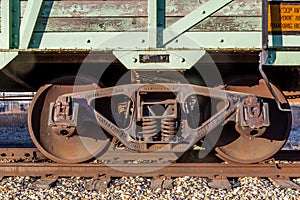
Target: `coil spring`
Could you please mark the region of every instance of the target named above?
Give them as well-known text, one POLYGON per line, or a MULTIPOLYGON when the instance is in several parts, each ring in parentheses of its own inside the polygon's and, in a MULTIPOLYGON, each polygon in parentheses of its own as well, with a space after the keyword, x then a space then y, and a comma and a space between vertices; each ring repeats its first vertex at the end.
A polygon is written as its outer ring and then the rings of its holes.
POLYGON ((172 138, 175 134, 176 123, 174 118, 166 118, 161 120, 161 125, 162 137, 166 139, 168 138, 168 139, 172 138))
POLYGON ((140 132, 138 132, 144 136, 144 138, 148 138, 153 137, 157 135, 158 131, 157 121, 154 119, 144 118, 142 124, 142 131, 140 132))

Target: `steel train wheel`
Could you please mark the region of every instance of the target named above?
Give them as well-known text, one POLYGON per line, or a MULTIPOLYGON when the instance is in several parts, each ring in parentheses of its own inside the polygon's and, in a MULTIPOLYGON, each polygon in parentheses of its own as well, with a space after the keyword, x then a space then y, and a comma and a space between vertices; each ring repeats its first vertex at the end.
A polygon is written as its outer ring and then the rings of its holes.
POLYGON ((55 133, 52 128, 48 124, 50 102, 55 102, 58 96, 63 94, 70 93, 75 90, 76 92, 95 89, 95 85, 81 85, 77 86, 61 84, 67 82, 63 79, 58 82, 41 87, 37 92, 31 104, 28 117, 28 126, 31 138, 39 150, 47 157, 54 161, 64 163, 75 163, 87 161, 103 153, 109 145, 109 137, 103 132, 101 128, 92 117, 86 115, 87 111, 86 106, 80 104, 79 109, 78 123, 75 131, 73 135, 69 137, 55 133))
MULTIPOLYGON (((235 79, 227 83, 226 90, 249 93, 255 94, 256 96, 263 95, 270 98, 263 98, 263 100, 269 104, 269 108, 270 126, 263 130, 256 130, 250 129, 242 130, 236 126, 235 122, 230 122, 225 125, 215 149, 217 153, 217 156, 227 161, 242 163, 254 163, 262 161, 269 158, 282 148, 288 138, 291 126, 291 112, 283 112, 278 109, 274 99, 273 99, 271 94, 268 90, 264 81, 264 80, 254 77, 245 77, 241 78, 235 79)), ((289 108, 288 103, 281 91, 276 86, 272 84, 272 86, 278 96, 283 107, 289 108)))

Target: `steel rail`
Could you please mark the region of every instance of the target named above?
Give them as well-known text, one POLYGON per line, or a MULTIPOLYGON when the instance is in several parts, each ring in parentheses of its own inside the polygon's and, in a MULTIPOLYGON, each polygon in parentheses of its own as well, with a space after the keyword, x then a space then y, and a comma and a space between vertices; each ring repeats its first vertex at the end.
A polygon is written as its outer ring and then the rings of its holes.
MULTIPOLYGON (((37 159, 35 160, 48 159, 36 148, 0 148, 0 160, 3 159, 12 159, 16 160, 21 159, 37 159)), ((281 161, 300 161, 299 150, 282 150, 278 152, 272 157, 276 160, 281 161)), ((198 153, 199 152, 195 151, 195 154, 191 155, 192 157, 197 158, 198 153)), ((120 151, 115 153, 120 154, 120 151)), ((134 159, 134 157, 131 158, 134 159)), ((196 159, 195 162, 197 162, 196 159)))
POLYGON ((275 164, 231 164, 209 163, 176 163, 165 166, 156 164, 112 164, 108 165, 100 164, 68 164, 46 163, 0 163, 0 176, 39 176, 43 177, 52 176, 59 177, 70 176, 93 177, 99 177, 103 176, 110 177, 135 176, 154 177, 162 176, 169 177, 194 176, 207 177, 213 178, 216 177, 242 177, 246 176, 263 177, 273 177, 277 178, 282 177, 300 177, 300 163, 288 164, 283 164, 279 163, 275 164))
MULTIPOLYGON (((270 163, 254 164, 244 164, 222 163, 167 163, 159 164, 155 163, 147 164, 101 164, 95 163, 73 164, 66 164, 42 162, 32 162, 0 163, 0 176, 38 176, 43 177, 52 176, 56 177, 69 176, 96 177, 104 176, 109 177, 136 176, 153 177, 158 177, 162 176, 167 177, 194 176, 214 178, 215 177, 242 177, 246 176, 265 177, 277 178, 294 177, 300 177, 300 162, 284 163, 281 161, 270 160, 270 163)), ((1 156, 3 158, 11 158, 15 159, 20 158, 30 158, 35 157, 42 160, 44 158, 36 148, 0 148, 1 156)), ((282 151, 277 157, 284 157, 286 152, 282 151)), ((288 157, 293 157, 293 152, 289 152, 290 156, 288 157)))

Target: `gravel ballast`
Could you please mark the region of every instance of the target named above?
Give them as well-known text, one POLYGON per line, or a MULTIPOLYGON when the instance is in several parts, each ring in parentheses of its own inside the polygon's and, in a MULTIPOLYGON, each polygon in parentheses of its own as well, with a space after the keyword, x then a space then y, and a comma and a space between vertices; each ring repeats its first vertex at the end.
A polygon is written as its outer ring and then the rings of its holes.
MULTIPOLYGON (((205 178, 189 177, 185 177, 177 178, 172 181, 173 189, 151 189, 151 180, 146 178, 138 177, 124 177, 112 180, 109 187, 104 192, 100 191, 89 191, 85 189, 85 185, 93 179, 87 178, 74 177, 68 178, 61 178, 49 189, 38 189, 34 188, 34 183, 38 178, 26 177, 6 177, 1 180, 0 185, 0 199, 76 199, 80 200, 87 199, 150 199, 202 199, 206 200, 211 199, 234 199, 238 200, 267 199, 271 200, 275 199, 290 200, 300 200, 300 190, 294 189, 284 189, 276 188, 268 179, 253 177, 245 177, 234 180, 231 180, 232 188, 228 190, 222 189, 213 189, 208 186, 209 180, 205 178)), ((300 183, 300 179, 294 179, 294 183, 300 183)))

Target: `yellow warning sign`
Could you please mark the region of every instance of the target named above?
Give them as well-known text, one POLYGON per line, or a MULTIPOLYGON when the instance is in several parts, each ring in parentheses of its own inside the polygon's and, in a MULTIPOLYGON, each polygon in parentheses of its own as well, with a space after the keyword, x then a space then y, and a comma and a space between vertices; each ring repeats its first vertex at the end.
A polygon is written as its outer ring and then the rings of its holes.
POLYGON ((275 5, 270 4, 268 10, 268 28, 269 32, 295 32, 300 31, 300 4, 273 4, 275 5))

